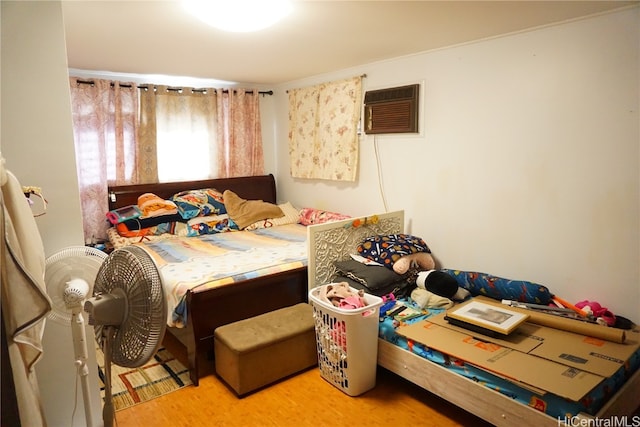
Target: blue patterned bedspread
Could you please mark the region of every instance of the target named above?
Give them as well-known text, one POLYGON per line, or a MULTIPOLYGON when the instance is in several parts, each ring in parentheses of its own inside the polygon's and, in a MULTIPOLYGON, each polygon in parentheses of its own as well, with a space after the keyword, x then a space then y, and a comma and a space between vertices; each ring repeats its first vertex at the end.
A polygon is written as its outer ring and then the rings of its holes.
MULTIPOLYGON (((606 402, 626 381, 640 366, 640 349, 634 353, 627 364, 623 366, 612 376, 604 380, 579 402, 574 402, 550 393, 539 395, 531 391, 474 366, 464 361, 431 349, 420 343, 408 339, 396 333, 397 322, 387 316, 380 322, 379 333, 380 338, 470 379, 505 395, 521 403, 541 411, 554 418, 570 418, 582 412, 595 415, 606 402)), ((424 320, 432 316, 442 313, 444 309, 427 309, 428 313, 419 317, 404 321, 407 325, 424 320)), ((410 305, 411 301, 404 301, 410 305)))
POLYGON ((188 291, 197 292, 228 285, 245 280, 307 266, 306 227, 299 224, 290 224, 250 231, 234 231, 190 237, 181 237, 137 244, 150 254, 160 272, 167 301, 168 317, 167 325, 177 327, 185 327, 187 316, 185 296, 188 291))

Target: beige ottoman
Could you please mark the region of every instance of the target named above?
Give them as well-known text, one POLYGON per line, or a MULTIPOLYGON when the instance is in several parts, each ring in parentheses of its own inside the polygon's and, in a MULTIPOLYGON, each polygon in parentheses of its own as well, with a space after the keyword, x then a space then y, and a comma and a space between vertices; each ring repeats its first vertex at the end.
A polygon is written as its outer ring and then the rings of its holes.
POLYGON ((305 303, 295 305, 219 327, 215 330, 214 339, 215 365, 216 373, 240 396, 317 364, 316 342, 312 307, 305 303))

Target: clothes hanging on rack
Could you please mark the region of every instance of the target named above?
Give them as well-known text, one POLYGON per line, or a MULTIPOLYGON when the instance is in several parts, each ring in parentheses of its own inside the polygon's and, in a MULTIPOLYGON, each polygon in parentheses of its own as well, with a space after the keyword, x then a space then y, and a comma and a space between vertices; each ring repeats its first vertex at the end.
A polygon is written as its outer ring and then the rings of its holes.
POLYGON ((46 315, 51 310, 51 303, 47 294, 44 280, 45 264, 44 247, 32 212, 17 178, 10 172, 5 170, 3 161, 0 161, 1 200, 0 223, 3 238, 0 243, 0 261, 2 265, 0 282, 2 310, 5 324, 9 353, 22 426, 46 426, 34 366, 41 357, 43 351, 42 340, 46 315))
POLYGON ((38 217, 46 214, 46 212, 48 201, 43 197, 42 191, 40 187, 30 186, 22 186, 23 193, 27 199, 30 206, 33 208, 34 202, 31 198, 32 195, 40 199, 42 206, 39 212, 33 214, 34 217, 38 217))

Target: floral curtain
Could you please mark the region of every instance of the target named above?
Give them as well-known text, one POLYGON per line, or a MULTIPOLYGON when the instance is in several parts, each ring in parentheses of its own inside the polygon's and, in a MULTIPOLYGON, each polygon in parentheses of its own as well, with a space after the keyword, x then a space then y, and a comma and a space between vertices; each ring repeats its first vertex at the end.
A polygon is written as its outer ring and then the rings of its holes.
POLYGON ((253 176, 264 174, 264 161, 259 102, 259 95, 257 90, 245 90, 241 89, 231 90, 217 89, 217 95, 218 115, 217 119, 218 129, 218 140, 220 151, 218 158, 219 177, 253 176))
POLYGON ((135 84, 114 82, 96 79, 89 84, 77 78, 71 77, 70 82, 73 127, 78 178, 83 219, 83 226, 85 241, 90 242, 96 239, 105 239, 107 226, 105 215, 108 209, 107 196, 107 185, 138 183, 138 169, 136 148, 138 103, 138 90, 135 84))
POLYGON ((358 158, 358 123, 360 119, 362 87, 362 76, 289 91, 289 137, 290 171, 292 177, 300 178, 348 181, 355 181, 357 176, 358 158))

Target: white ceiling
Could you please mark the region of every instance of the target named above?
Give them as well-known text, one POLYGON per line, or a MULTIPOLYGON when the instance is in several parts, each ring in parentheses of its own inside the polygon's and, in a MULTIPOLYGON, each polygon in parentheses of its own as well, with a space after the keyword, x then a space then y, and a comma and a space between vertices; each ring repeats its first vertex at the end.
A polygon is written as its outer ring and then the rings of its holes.
POLYGON ((619 1, 295 1, 293 13, 274 27, 255 33, 227 33, 211 28, 186 13, 178 1, 66 1, 62 2, 69 67, 74 69, 125 73, 185 76, 264 85, 277 84, 364 64, 562 22, 638 3, 619 1))

